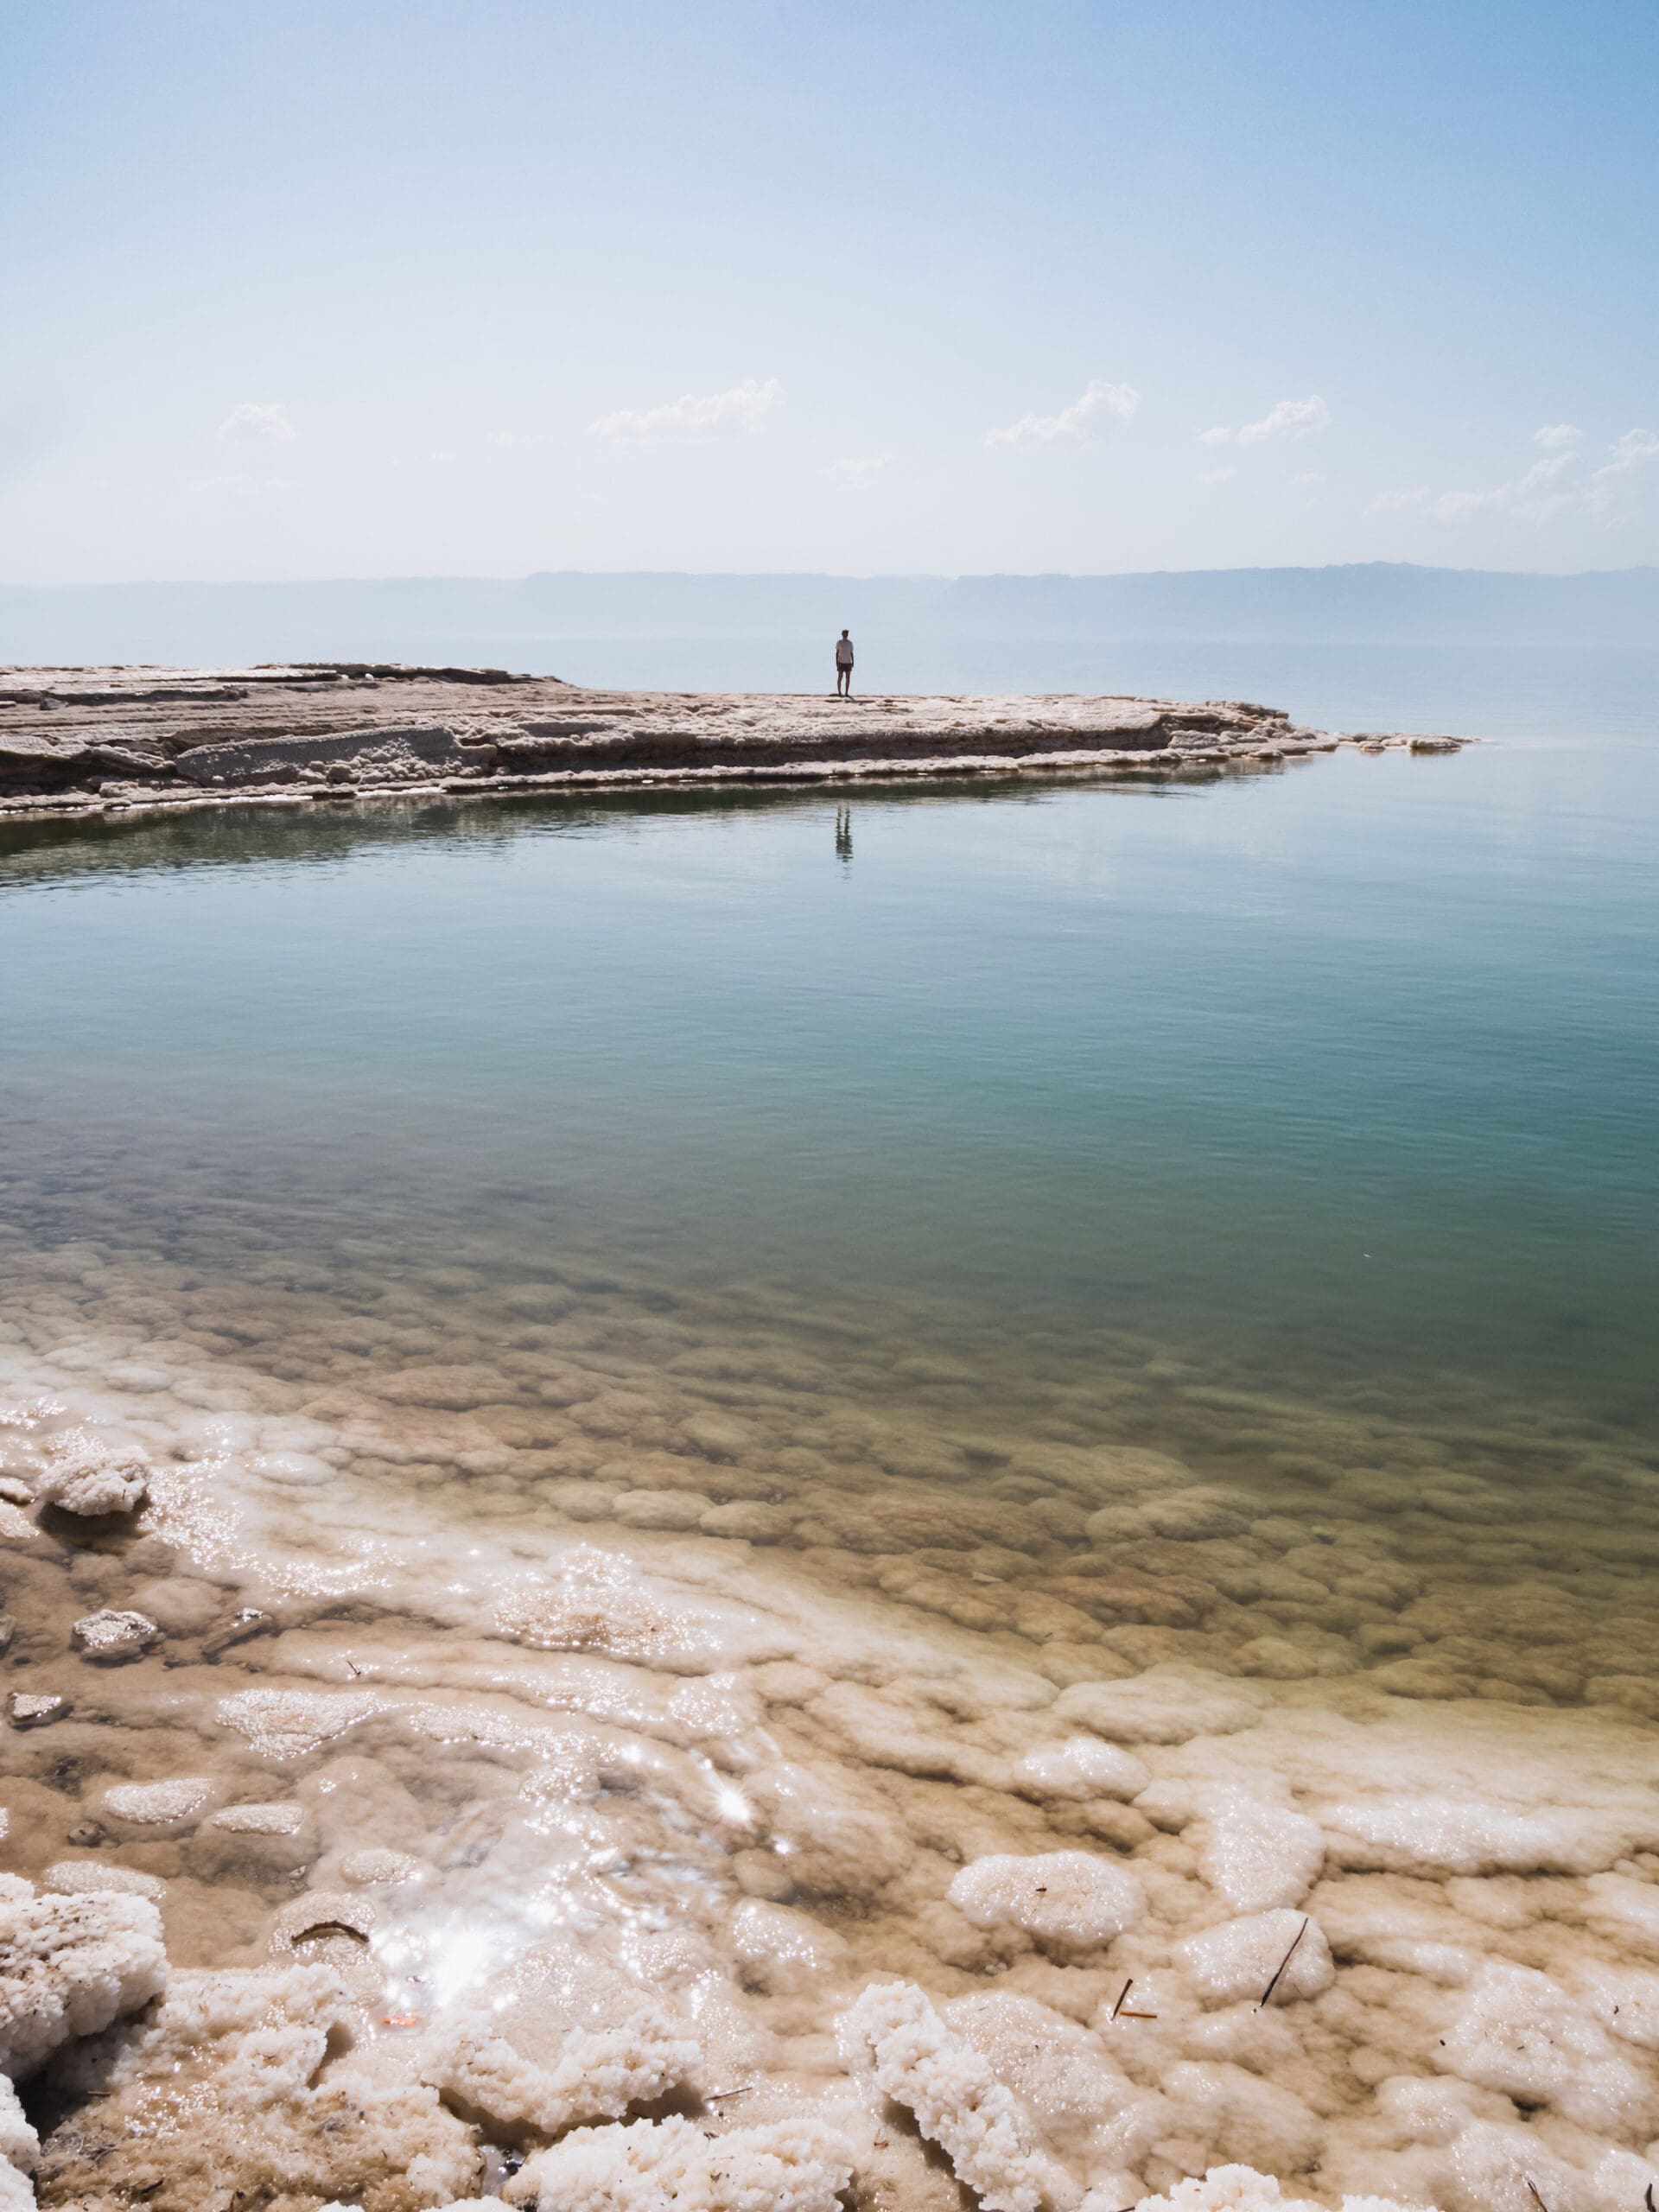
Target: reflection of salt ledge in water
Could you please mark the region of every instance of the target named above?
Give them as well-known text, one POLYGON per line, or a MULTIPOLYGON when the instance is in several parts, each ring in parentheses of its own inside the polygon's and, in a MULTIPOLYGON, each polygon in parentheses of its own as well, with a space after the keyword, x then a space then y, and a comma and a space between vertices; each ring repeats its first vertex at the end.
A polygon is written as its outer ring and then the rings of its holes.
MULTIPOLYGON (((777 2157, 744 2129, 830 2120, 851 2145, 855 2203, 950 2204, 957 2193, 861 2090, 864 2059, 833 2030, 868 1984, 908 1980, 931 1999, 938 2063, 906 2099, 987 2198, 1020 2201, 965 2163, 976 2112, 1000 2113, 1007 2189, 1102 2212, 1236 2158, 1323 2200, 1375 2190, 1459 2212, 1624 2212, 1657 2172, 1659 1972, 1659 1812, 1649 1736, 1627 1707, 1649 1694, 1645 1637, 1619 1611, 1639 1586, 1599 1565, 1574 1605, 1545 1575, 1558 1527, 1503 1534, 1481 1479, 1427 1455, 1408 1479, 1438 1507, 1389 1498, 1401 1469, 1332 1486, 1282 1466, 1288 1408, 1226 1407, 1268 1436, 1249 1485, 1211 1483, 1147 1449, 976 1429, 962 1377, 879 1374, 879 1346, 846 1336, 833 1363, 779 1331, 542 1282, 483 1285, 462 1268, 406 1274, 353 1322, 283 1274, 234 1287, 81 1249, 16 1258, 6 1309, 10 1464, 29 1481, 42 1439, 87 1417, 143 1444, 156 1468, 139 1541, 16 1526, 6 1572, 22 1685, 72 1693, 70 1715, 14 1739, 10 1839, 17 1865, 161 1880, 175 1961, 332 1970, 264 2000, 326 2051, 330 2006, 352 2024, 374 2094, 436 2076, 464 2120, 520 2146, 667 2094, 742 2156, 777 2157), (70 1622, 99 1606, 136 1608, 165 1633, 150 1656, 113 1668, 68 1658, 70 1622), (1596 1711, 1544 1709, 1590 1680, 1618 1694, 1596 1711), (192 1791, 151 1806, 119 1785, 182 1778, 192 1791), (506 1993, 505 2038, 484 2036, 478 2003, 506 1993)), ((105 2069, 77 2059, 60 2090, 92 2099, 48 2145, 46 2201, 206 2205, 210 2190, 180 2119, 130 2142, 129 2123, 180 2059, 231 2106, 252 2026, 185 1980, 176 2006, 105 2069)), ((467 2186, 474 2136, 406 2087, 404 2156, 353 2139, 287 2182, 299 2203, 343 2192, 387 2212, 467 2186)), ((868 2061, 888 2094, 906 2092, 883 2031, 868 2061)), ((575 2186, 558 2152, 528 2185, 575 2186)), ((1355 1420, 1374 1452, 1388 1425, 1355 1420)))

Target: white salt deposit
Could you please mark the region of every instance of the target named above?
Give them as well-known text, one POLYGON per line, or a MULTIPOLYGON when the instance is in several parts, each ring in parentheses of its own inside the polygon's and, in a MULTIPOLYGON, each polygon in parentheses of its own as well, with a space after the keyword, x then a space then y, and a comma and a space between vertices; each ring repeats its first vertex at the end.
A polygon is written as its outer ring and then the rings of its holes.
POLYGON ((1037 2212, 1057 2191, 1066 2194, 1064 2177, 1036 2143, 1028 2117, 972 2045, 950 2031, 919 1988, 901 1982, 868 1988, 842 2023, 842 2049, 850 2070, 867 2073, 880 2093, 910 2110, 923 2134, 943 2148, 959 2177, 973 2189, 988 2212, 1037 2212))
POLYGON ((1335 1805, 1323 1816, 1333 1852, 1349 1866, 1384 1868, 1402 1872, 1474 1874, 1499 1872, 1594 1874, 1637 1849, 1659 1849, 1659 1799, 1650 1810, 1630 1805, 1611 1815, 1570 1806, 1526 1812, 1465 1799, 1421 1797, 1335 1805))
POLYGON ((0 2074, 0 2160, 20 2174, 32 2173, 39 2157, 39 2139, 35 2130, 27 2119, 10 2079, 0 2074))
POLYGON ((163 2000, 46 2061, 69 2113, 41 2148, 46 2201, 214 2212, 232 2188, 308 2212, 331 2200, 382 2212, 474 2199, 483 2138, 531 2150, 521 2200, 655 2207, 670 2177, 694 2204, 814 2205, 850 2162, 858 2211, 961 2212, 963 2184, 1020 2212, 1415 2206, 1474 2212, 1639 2212, 1659 2126, 1659 1847, 1639 1546, 1659 1544, 1646 1473, 1570 1438, 1521 1515, 1498 1510, 1539 1435, 1446 1419, 1455 1446, 1370 1414, 1172 1396, 1141 1345, 1092 1398, 1076 1366, 1003 1378, 1018 1417, 991 1402, 972 1363, 918 1357, 883 1320, 838 1338, 728 1294, 718 1313, 550 1280, 534 1241, 517 1276, 457 1236, 424 1257, 345 1233, 321 1262, 232 1235, 213 1262, 111 1261, 118 1240, 32 1252, 0 1224, 0 1442, 30 1483, 68 1428, 134 1439, 151 1469, 142 1517, 118 1535, 33 1523, 4 1554, 4 1605, 73 1709, 50 1729, 8 1734, 8 1854, 61 1909, 135 1907, 164 1889, 176 1965, 163 2000), (68 1652, 75 1621, 142 1613, 145 1665, 104 1668, 68 1652), (843 2134, 834 2157, 739 2136, 787 2126, 843 2134), (1548 1520, 1575 1483, 1603 1518, 1582 1529, 1548 1520), (937 2154, 890 2120, 886 2097, 912 2108, 937 2154), (1259 2003, 1305 1915, 1311 1922, 1265 2009, 1259 2003))
POLYGON ((130 1868, 94 1860, 60 1861, 47 1867, 40 1878, 40 1887, 49 1893, 67 1896, 106 1892, 117 1892, 158 1900, 165 1895, 166 1885, 160 1878, 130 1868))
POLYGON ((1071 1736, 1057 1745, 1039 1748, 1027 1753, 1014 1768, 1013 1785, 1023 1793, 1039 1797, 1088 1799, 1099 1796, 1130 1801, 1146 1789, 1149 1778, 1146 1766, 1127 1751, 1089 1736, 1071 1736))
POLYGON ((399 1885, 416 1878, 423 1871, 419 1861, 408 1853, 384 1848, 371 1847, 348 1853, 340 1863, 340 1877, 351 1885, 364 1886, 399 1885))
POLYGON ((1321 1995, 1335 1980, 1331 1955, 1324 1933, 1310 1916, 1282 1909, 1244 1916, 1190 1937, 1174 1947, 1173 1956, 1185 1970, 1197 1991, 1210 2003, 1226 2004, 1247 1998, 1281 2005, 1321 1995))
POLYGON ((160 1637, 158 1625, 142 1613, 128 1609, 105 1609, 74 1622, 73 1632, 77 1647, 92 1658, 107 1662, 137 1658, 160 1637))
POLYGON ((103 1793, 102 1804, 105 1811, 121 1821, 145 1827, 176 1829, 195 1821, 216 1796, 216 1784, 210 1777, 181 1777, 152 1783, 123 1783, 111 1786, 103 1793))
POLYGON ((1198 1737, 1228 1733, 1249 1727, 1259 1719, 1265 1699, 1244 1683, 1225 1681, 1204 1672, 1159 1665, 1134 1680, 1104 1682, 1080 1681, 1063 1692, 1054 1708, 1060 1716, 1108 1738, 1124 1744, 1183 1744, 1198 1737))
POLYGON ((15 1692, 10 1697, 8 1706, 9 1718, 15 1727, 29 1728, 45 1726, 63 1716, 69 1709, 67 1700, 60 1695, 50 1693, 15 1692))
POLYGON ((38 1500, 78 1516, 97 1516, 132 1512, 143 1500, 151 1472, 146 1454, 137 1446, 112 1442, 81 1429, 58 1434, 49 1440, 34 1486, 38 1500))
POLYGON ((232 1834, 276 1836, 289 1836, 297 1833, 304 1823, 304 1808, 293 1803, 251 1803, 227 1807, 213 1815, 208 1824, 212 1828, 232 1834))
POLYGON ((58 2078, 67 2094, 92 2100, 69 2133, 44 2145, 40 2183, 48 2198, 63 2196, 86 2172, 115 2199, 148 2196, 157 2171, 164 2175, 168 2202, 205 2208, 224 2201, 224 2174, 234 2171, 248 2195, 317 2203, 340 2198, 381 2212, 404 2212, 461 2196, 474 2185, 480 2165, 472 2130, 442 2110, 436 2095, 400 2061, 371 2044, 353 2048, 354 2009, 337 1978, 324 1967, 288 1965, 251 1971, 174 1972, 164 1999, 128 2029, 80 2044, 60 2063, 58 2078))
MULTIPOLYGON (((1132 2212, 1325 2212, 1325 2208, 1306 2198, 1284 2196, 1277 2179, 1236 2164, 1211 2169, 1205 2177, 1187 2178, 1177 2183, 1166 2195, 1142 2198, 1132 2212)), ((1376 2196, 1349 2196, 1341 2198, 1341 2212, 1415 2212, 1415 2209, 1376 2196)))
POLYGON ((1239 1791, 1221 1789, 1211 1793, 1198 1833, 1198 1866, 1205 1879, 1227 1903, 1243 1914, 1299 1904, 1319 1874, 1325 1859, 1325 1838, 1318 1822, 1287 1806, 1262 1803, 1239 1791))
POLYGON ((991 1854, 975 1860, 952 1879, 948 1892, 950 1901, 977 1928, 990 1929, 1011 1927, 1047 1942, 1080 1948, 1106 1943, 1138 1919, 1145 1905, 1141 1886, 1134 1875, 1105 1859, 1077 1850, 1029 1855, 991 1854))
POLYGON ((642 1990, 567 1945, 555 1944, 527 1954, 481 2000, 459 2009, 435 2035, 425 2073, 454 2107, 480 2114, 497 2133, 533 2129, 551 2137, 575 2123, 616 2119, 696 2080, 702 2062, 698 2041, 642 1990))
POLYGON ((37 1897, 25 1892, 0 1898, 0 2074, 16 2078, 30 2074, 66 2042, 98 2033, 119 2016, 137 2010, 157 1993, 166 1980, 167 1967, 156 1907, 146 1899, 121 1894, 37 1897))
POLYGON ((666 2206, 683 2212, 837 2212, 839 2195, 850 2180, 852 2160, 849 2147, 834 2132, 810 2120, 791 2119, 709 2134, 685 2120, 673 2118, 582 2132, 532 2157, 506 2186, 508 2201, 543 2212, 662 2212, 666 2206))
POLYGON ((1503 2094, 1524 2106, 1553 2107, 1579 2126, 1602 2133, 1628 2134, 1659 2129, 1659 2101, 1651 2081, 1629 2056, 1622 2056, 1598 2020, 1546 1975, 1533 1969, 1508 1963, 1491 1963, 1481 1972, 1439 2046, 1434 2063, 1464 2080, 1503 2094))

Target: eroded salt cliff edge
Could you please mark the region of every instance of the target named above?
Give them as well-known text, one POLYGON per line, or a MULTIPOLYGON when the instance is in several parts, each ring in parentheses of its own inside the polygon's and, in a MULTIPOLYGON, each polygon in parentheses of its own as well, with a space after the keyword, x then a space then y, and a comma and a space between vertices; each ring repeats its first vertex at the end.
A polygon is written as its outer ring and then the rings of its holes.
POLYGON ((516 791, 645 784, 839 781, 874 777, 1023 773, 1205 777, 1352 745, 1451 751, 1461 740, 1391 734, 1333 735, 1299 726, 1277 709, 1235 700, 1194 704, 1146 697, 1065 695, 1012 697, 689 694, 597 690, 497 670, 403 666, 356 662, 212 671, 149 668, 15 668, 0 670, 0 816, 232 804, 302 804, 391 793, 516 791))

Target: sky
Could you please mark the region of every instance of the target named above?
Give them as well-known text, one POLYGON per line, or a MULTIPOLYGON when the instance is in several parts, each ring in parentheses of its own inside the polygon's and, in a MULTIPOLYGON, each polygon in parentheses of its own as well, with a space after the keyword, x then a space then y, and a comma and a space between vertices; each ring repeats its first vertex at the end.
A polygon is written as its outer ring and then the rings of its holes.
POLYGON ((1627 0, 0 0, 0 582, 518 574, 556 569, 918 573, 1103 571, 1377 560, 1559 571, 1659 560, 1659 7, 1627 0))

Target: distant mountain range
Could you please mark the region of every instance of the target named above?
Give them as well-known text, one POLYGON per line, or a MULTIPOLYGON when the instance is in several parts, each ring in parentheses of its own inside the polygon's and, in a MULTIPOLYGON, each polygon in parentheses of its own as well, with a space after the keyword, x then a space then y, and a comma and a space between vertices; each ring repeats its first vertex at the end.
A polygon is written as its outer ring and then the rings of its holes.
POLYGON ((1659 567, 1547 575, 1370 563, 1338 566, 1106 575, 924 577, 554 572, 518 579, 404 578, 264 584, 173 582, 79 586, 0 586, 0 662, 143 662, 200 664, 355 657, 404 660, 461 659, 556 673, 562 643, 583 640, 820 640, 849 626, 863 646, 902 639, 909 647, 1003 641, 1659 645, 1659 567))

